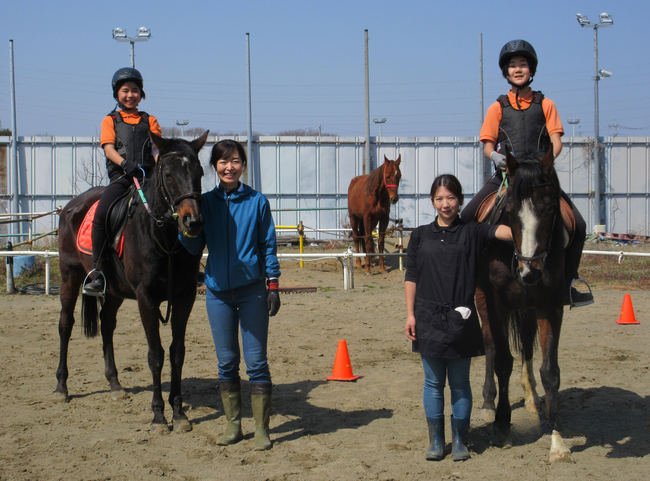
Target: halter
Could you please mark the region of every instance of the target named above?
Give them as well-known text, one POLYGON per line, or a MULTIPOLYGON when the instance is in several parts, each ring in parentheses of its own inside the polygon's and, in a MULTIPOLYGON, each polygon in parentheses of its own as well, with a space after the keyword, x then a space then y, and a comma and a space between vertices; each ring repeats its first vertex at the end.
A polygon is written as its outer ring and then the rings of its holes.
POLYGON ((387 184, 386 173, 386 165, 384 165, 383 173, 383 177, 384 183, 386 188, 398 188, 398 185, 392 185, 387 184))

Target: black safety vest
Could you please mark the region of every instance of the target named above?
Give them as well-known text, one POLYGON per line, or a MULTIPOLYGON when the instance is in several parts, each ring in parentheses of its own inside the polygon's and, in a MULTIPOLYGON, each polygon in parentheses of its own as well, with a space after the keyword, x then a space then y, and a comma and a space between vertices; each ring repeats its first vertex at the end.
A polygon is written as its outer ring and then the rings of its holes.
MULTIPOLYGON (((155 166, 155 160, 152 153, 152 142, 150 136, 150 132, 149 115, 143 111, 140 112, 140 120, 138 124, 129 124, 124 121, 121 115, 116 110, 108 114, 114 120, 114 128, 116 137, 115 146, 116 150, 123 158, 143 167, 146 173, 149 174, 155 166)), ((112 180, 122 175, 123 171, 120 167, 107 158, 106 160, 109 177, 112 180)))
POLYGON ((497 100, 502 108, 502 118, 499 128, 499 133, 497 141, 500 153, 505 154, 505 144, 517 159, 521 159, 536 155, 545 155, 549 150, 551 143, 546 124, 546 119, 541 105, 544 95, 539 91, 533 91, 533 100, 528 108, 524 110, 516 110, 510 103, 508 95, 502 95, 497 100))

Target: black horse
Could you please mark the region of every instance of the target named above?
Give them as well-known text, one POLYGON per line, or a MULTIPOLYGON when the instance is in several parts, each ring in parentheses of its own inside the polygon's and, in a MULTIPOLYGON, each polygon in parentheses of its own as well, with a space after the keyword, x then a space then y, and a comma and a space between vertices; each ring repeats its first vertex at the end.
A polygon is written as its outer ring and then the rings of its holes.
POLYGON ((539 336, 543 357, 540 373, 546 396, 545 415, 542 419, 544 431, 559 429, 557 408, 560 373, 558 362, 558 349, 563 310, 565 246, 568 240, 560 209, 560 185, 554 166, 552 150, 542 160, 518 161, 508 153, 506 158, 510 181, 507 191, 505 211, 498 223, 512 227, 514 245, 507 243, 490 243, 482 255, 476 302, 482 321, 486 353, 486 375, 483 391, 484 403, 482 409, 492 413, 494 417, 495 445, 510 445, 511 408, 508 395, 508 388, 514 360, 510 348, 510 336, 514 341, 514 345, 520 349, 523 363, 522 374, 522 385, 526 394, 526 409, 536 411, 539 401, 536 391, 532 363, 535 340, 539 336), (498 404, 495 410, 496 387, 494 377, 495 372, 498 380, 498 404))
MULTIPOLYGON (((148 344, 148 361, 153 379, 153 393, 152 408, 154 415, 150 431, 169 432, 161 389, 161 375, 165 354, 160 338, 159 321, 167 322, 160 312, 160 304, 166 300, 171 308, 171 325, 173 340, 170 347, 171 381, 169 401, 173 409, 173 428, 177 431, 190 431, 191 425, 182 408, 181 381, 185 352, 186 325, 195 300, 201 256, 190 255, 178 242, 179 231, 189 236, 197 236, 202 229, 203 221, 200 211, 202 167, 197 156, 207 139, 208 132, 192 142, 176 139, 164 139, 152 133, 152 138, 159 151, 159 158, 154 171, 152 181, 146 181, 142 189, 148 205, 136 197, 134 210, 124 229, 123 270, 114 262, 103 268, 108 284, 100 314, 106 377, 110 384, 112 399, 119 399, 127 395, 119 382, 114 356, 113 335, 116 325, 116 314, 125 298, 136 299, 148 344)), ((60 400, 69 400, 67 382, 68 377, 67 354, 74 321, 74 311, 80 288, 86 276, 94 267, 91 256, 77 250, 77 233, 88 210, 100 197, 102 188, 93 188, 72 200, 62 211, 59 230, 59 247, 62 282, 60 297, 62 307, 59 324, 60 344, 60 359, 56 375, 58 382, 55 393, 60 400)), ((86 336, 91 337, 97 335, 97 298, 83 295, 82 320, 86 336)))

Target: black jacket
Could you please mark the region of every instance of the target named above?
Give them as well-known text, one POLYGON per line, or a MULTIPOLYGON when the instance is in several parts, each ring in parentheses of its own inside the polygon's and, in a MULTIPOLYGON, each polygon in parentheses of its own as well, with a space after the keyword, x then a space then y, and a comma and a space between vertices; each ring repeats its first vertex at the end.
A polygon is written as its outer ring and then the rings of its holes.
POLYGON ((416 293, 415 310, 417 341, 413 341, 413 351, 428 356, 443 358, 462 358, 478 356, 484 354, 482 334, 474 301, 478 260, 484 242, 495 237, 497 226, 472 222, 466 223, 458 217, 449 227, 439 227, 437 220, 428 225, 422 226, 413 231, 408 245, 405 281, 416 282, 416 293), (461 313, 454 309, 464 307, 472 311, 468 319, 463 319, 461 313))

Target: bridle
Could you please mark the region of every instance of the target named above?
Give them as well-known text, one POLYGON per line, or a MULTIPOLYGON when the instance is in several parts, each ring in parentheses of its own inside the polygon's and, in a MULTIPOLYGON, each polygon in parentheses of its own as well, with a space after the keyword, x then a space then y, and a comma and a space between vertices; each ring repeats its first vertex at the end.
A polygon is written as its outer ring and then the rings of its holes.
POLYGON ((172 217, 175 221, 178 217, 178 213, 176 213, 175 209, 184 199, 193 199, 197 201, 201 200, 201 192, 192 192, 181 195, 175 198, 172 196, 164 180, 162 172, 162 161, 166 156, 174 154, 179 154, 181 152, 173 151, 167 153, 162 156, 158 163, 158 181, 159 185, 157 186, 161 192, 168 206, 172 213, 172 217))
MULTIPOLYGON (((554 203, 553 208, 553 218, 547 245, 547 248, 540 254, 533 256, 523 256, 517 247, 516 242, 513 242, 514 248, 513 263, 512 268, 512 272, 515 272, 514 265, 516 260, 529 263, 533 261, 540 260, 545 264, 548 253, 550 252, 553 235, 554 230, 557 217, 557 205, 558 204, 554 203)), ((552 182, 547 182, 540 184, 535 185, 536 188, 544 187, 548 185, 552 185, 552 182)))

